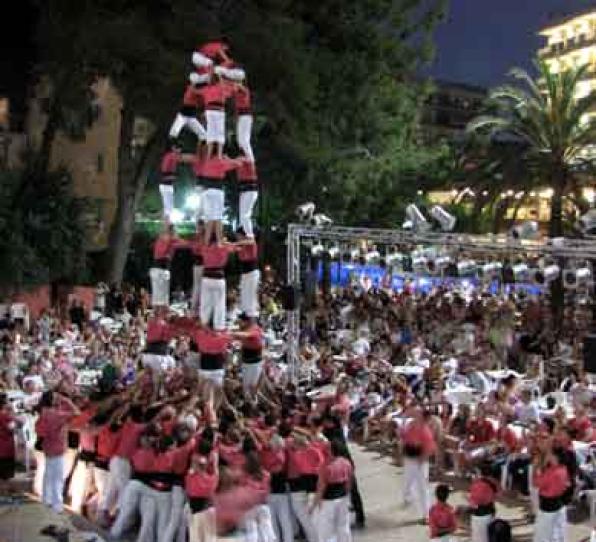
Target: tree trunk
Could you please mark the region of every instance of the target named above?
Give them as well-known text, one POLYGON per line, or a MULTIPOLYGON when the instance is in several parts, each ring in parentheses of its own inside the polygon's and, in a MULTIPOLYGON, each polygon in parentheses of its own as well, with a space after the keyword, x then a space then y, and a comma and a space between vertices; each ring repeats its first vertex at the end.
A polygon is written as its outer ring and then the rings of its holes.
POLYGON ((108 282, 120 284, 122 280, 129 250, 134 231, 135 214, 143 194, 147 177, 159 150, 158 139, 155 135, 151 137, 146 146, 135 160, 132 154, 132 143, 135 113, 126 107, 122 110, 121 119, 120 140, 118 158, 118 170, 117 207, 109 238, 109 245, 106 255, 106 264, 104 268, 108 282))
MULTIPOLYGON (((551 217, 549 229, 549 234, 551 238, 563 236, 563 229, 562 210, 563 196, 566 185, 566 176, 565 167, 562 160, 555 160, 552 166, 551 181, 554 192, 551 202, 551 217)), ((551 306, 554 326, 556 330, 560 330, 562 326, 564 314, 564 290, 562 276, 560 276, 550 284, 551 306)), ((565 265, 561 262, 561 271, 565 265)))

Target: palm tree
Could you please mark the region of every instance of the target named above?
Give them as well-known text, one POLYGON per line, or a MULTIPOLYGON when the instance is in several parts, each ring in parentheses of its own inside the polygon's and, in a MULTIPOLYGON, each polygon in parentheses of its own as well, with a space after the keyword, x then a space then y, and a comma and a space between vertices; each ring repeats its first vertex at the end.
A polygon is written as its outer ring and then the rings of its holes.
POLYGON ((563 197, 570 185, 573 169, 580 159, 582 150, 587 146, 596 144, 596 119, 587 115, 596 111, 596 92, 577 100, 579 85, 590 68, 586 65, 559 73, 553 73, 545 62, 538 60, 536 66, 539 72, 539 78, 535 80, 524 70, 515 67, 509 74, 522 85, 516 86, 508 85, 497 88, 490 93, 488 104, 494 107, 494 114, 480 116, 470 122, 467 128, 469 132, 509 135, 523 140, 527 147, 528 157, 534 160, 539 168, 550 182, 553 192, 549 233, 551 237, 561 236, 563 232, 562 209, 563 197))

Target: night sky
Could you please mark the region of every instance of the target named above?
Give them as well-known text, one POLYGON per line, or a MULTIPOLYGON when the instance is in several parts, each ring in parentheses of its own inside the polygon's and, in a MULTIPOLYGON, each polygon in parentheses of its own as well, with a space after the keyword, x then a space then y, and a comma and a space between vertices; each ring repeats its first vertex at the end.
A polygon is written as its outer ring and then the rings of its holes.
POLYGON ((537 33, 540 28, 557 16, 584 11, 596 7, 596 0, 450 0, 449 14, 445 22, 440 26, 435 35, 436 54, 434 63, 428 72, 434 77, 451 81, 471 83, 490 87, 505 81, 507 72, 514 66, 529 68, 537 50, 543 45, 544 41, 537 33))

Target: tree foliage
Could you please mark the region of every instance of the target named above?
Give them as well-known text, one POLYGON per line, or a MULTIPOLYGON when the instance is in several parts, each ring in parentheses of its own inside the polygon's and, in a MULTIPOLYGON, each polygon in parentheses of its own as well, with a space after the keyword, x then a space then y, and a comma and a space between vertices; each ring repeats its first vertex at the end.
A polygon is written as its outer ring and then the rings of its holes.
POLYGON ((583 66, 556 73, 550 71, 547 64, 538 60, 536 64, 540 76, 535 81, 525 70, 513 69, 510 74, 521 84, 500 87, 490 93, 489 104, 496 109, 493 114, 481 116, 471 122, 468 128, 470 132, 506 133, 519 138, 527 144, 527 157, 531 159, 543 178, 548 179, 554 192, 551 202, 551 213, 550 234, 553 238, 563 234, 562 208, 563 196, 569 188, 573 170, 582 160, 582 151, 596 141, 596 118, 587 115, 596 107, 596 92, 577 100, 580 81, 584 78, 589 66, 583 66))
POLYGON ((0 231, 4 232, 0 239, 0 284, 14 288, 63 280, 76 283, 86 277, 86 269, 84 216, 85 202, 72 196, 70 175, 62 170, 51 173, 41 181, 38 177, 31 179, 31 170, 3 172, 0 179, 0 231))

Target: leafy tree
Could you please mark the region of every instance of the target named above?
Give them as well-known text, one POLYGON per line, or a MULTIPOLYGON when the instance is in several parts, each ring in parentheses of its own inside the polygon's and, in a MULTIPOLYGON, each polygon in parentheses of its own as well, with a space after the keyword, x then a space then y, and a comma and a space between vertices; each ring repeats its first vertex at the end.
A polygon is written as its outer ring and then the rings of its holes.
POLYGON ((0 230, 5 233, 0 237, 0 283, 5 289, 64 280, 78 282, 85 279, 87 270, 85 251, 85 226, 84 222, 85 202, 74 197, 71 190, 71 179, 67 171, 61 170, 50 173, 42 181, 30 171, 3 171, 0 181, 0 230))
POLYGON ((549 180, 554 192, 551 202, 550 236, 555 237, 563 235, 562 207, 564 195, 570 187, 571 173, 577 165, 583 150, 596 141, 596 121, 588 115, 596 104, 596 92, 577 100, 579 84, 586 74, 588 67, 584 66, 553 74, 544 61, 537 61, 536 65, 539 71, 539 78, 535 81, 525 70, 515 69, 510 74, 524 86, 503 86, 490 92, 489 101, 496 109, 494 114, 481 116, 472 121, 467 129, 472 132, 485 132, 510 134, 522 139, 527 145, 527 156, 534 161, 543 176, 549 180))

